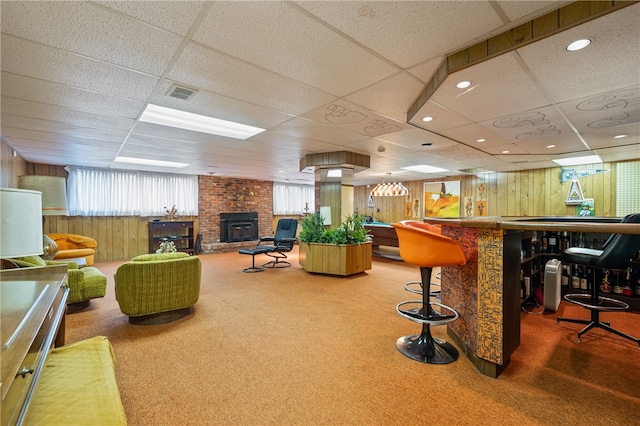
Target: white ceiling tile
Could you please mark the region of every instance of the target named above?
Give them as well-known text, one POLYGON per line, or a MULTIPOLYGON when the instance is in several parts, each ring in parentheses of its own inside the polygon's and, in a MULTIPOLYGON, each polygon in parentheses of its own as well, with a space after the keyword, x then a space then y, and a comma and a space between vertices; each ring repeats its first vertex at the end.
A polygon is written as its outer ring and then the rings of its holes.
POLYGON ((99 114, 130 118, 137 118, 143 109, 144 103, 137 101, 97 93, 56 83, 52 83, 3 72, 2 77, 2 96, 10 97, 49 104, 99 114))
POLYGON ((640 4, 635 4, 604 16, 595 21, 591 21, 518 49, 518 53, 556 103, 594 95, 618 89, 634 86, 640 84, 640 73, 638 69, 640 58, 640 4), (566 47, 569 43, 581 38, 592 38, 593 42, 587 48, 574 52, 567 51, 566 47), (622 47, 625 54, 619 54, 622 47))
POLYGON ((521 142, 531 140, 545 139, 551 137, 562 135, 570 135, 575 133, 554 107, 550 107, 542 108, 484 121, 479 124, 494 133, 511 142, 521 142))
POLYGON ((407 111, 424 87, 415 77, 403 72, 388 78, 345 97, 346 100, 359 105, 366 105, 368 109, 372 109, 386 116, 405 123, 407 118, 407 111))
POLYGON ((5 97, 1 97, 1 108, 2 112, 24 117, 37 118, 43 120, 56 121, 79 126, 123 132, 128 132, 134 124, 135 120, 130 118, 102 115, 49 104, 40 103, 21 99, 5 97))
POLYGON ((551 103, 538 89, 534 82, 521 66, 512 52, 497 57, 469 68, 464 69, 448 76, 431 99, 448 109, 456 112, 474 122, 480 122, 491 118, 500 117, 515 111, 525 111, 547 105, 551 103), (459 89, 455 87, 456 83, 463 80, 471 81, 473 85, 466 89, 459 89))
POLYGON ((120 132, 104 129, 98 129, 90 127, 78 126, 72 124, 55 121, 44 120, 14 115, 2 112, 1 116, 2 128, 30 129, 28 131, 33 131, 58 134, 71 137, 79 137, 83 138, 123 142, 127 134, 126 132, 120 132))
POLYGON ((339 99, 310 112, 306 113, 302 117, 319 123, 337 127, 353 132, 357 132, 365 136, 372 137, 396 132, 409 128, 405 123, 394 120, 373 112, 351 103, 343 99, 339 99))
POLYGON ((2 71, 23 75, 47 81, 73 86, 92 91, 120 97, 143 101, 149 97, 158 81, 157 77, 133 71, 54 48, 4 35, 2 39, 2 57, 12 57, 11 61, 2 61, 2 71))
POLYGON ((202 1, 188 0, 190 1, 98 1, 100 4, 153 25, 167 30, 183 36, 187 34, 206 2, 202 1))
POLYGON ((107 10, 87 2, 16 2, 2 2, 2 31, 25 39, 34 41, 140 71, 159 76, 163 73, 175 51, 181 43, 181 37, 166 31, 155 28, 140 21, 107 10))
POLYGON ((416 65, 408 69, 406 71, 415 76, 425 83, 429 82, 432 78, 435 73, 439 68, 445 59, 445 55, 427 60, 416 65))
POLYGON ((399 70, 368 51, 351 42, 330 29, 283 2, 218 2, 212 7, 194 35, 193 39, 215 49, 286 76, 294 80, 339 97, 346 95, 369 85, 398 71, 399 70), (261 38, 260 44, 255 42, 256 33, 261 38), (263 48, 266 43, 270 49, 263 48))
POLYGON ((470 124, 470 120, 462 116, 458 113, 444 107, 433 100, 431 98, 421 107, 414 117, 409 120, 410 123, 416 126, 431 132, 443 132, 448 129, 470 124), (432 117, 433 121, 422 121, 426 117, 432 117))
POLYGON ((340 2, 310 2, 302 1, 297 4, 364 45, 404 68, 410 67, 438 55, 444 51, 453 51, 474 40, 477 34, 489 32, 500 25, 501 21, 488 2, 435 2, 431 1, 371 2, 354 1, 340 2))
POLYGON ((602 128, 618 126, 625 126, 632 123, 640 123, 640 85, 635 86, 616 91, 603 93, 593 96, 563 103, 558 105, 578 131, 583 132, 602 128))
POLYGON ((201 87, 212 92, 286 113, 297 115, 318 107, 332 100, 333 96, 264 69, 250 65, 226 55, 221 54, 197 45, 191 44, 185 48, 167 77, 178 82, 194 87, 201 87))
POLYGON ((271 130, 282 133, 294 136, 312 139, 333 144, 337 146, 346 144, 365 139, 366 137, 358 133, 311 121, 303 118, 296 118, 273 127, 271 130))
POLYGON ((470 146, 481 150, 487 147, 509 143, 509 140, 503 138, 497 134, 478 124, 469 124, 461 126, 447 129, 440 131, 442 135, 470 146), (486 139, 482 142, 478 142, 479 139, 486 139))

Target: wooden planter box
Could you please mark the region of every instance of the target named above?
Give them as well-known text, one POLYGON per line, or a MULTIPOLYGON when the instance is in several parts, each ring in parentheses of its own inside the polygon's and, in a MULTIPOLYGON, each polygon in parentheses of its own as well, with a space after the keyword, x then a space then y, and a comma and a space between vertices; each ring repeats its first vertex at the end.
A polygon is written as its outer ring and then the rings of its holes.
POLYGON ((372 265, 372 242, 360 244, 341 245, 299 242, 299 262, 303 269, 307 272, 346 276, 356 274, 371 269, 372 265))

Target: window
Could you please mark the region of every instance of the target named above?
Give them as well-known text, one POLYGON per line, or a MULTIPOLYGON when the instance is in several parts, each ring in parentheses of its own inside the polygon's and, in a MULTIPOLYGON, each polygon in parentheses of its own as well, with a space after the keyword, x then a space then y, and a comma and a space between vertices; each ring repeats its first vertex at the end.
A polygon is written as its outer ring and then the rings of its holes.
POLYGON ((75 167, 65 167, 69 174, 67 182, 67 192, 69 215, 96 216, 162 216, 175 205, 179 215, 198 215, 198 176, 149 173, 75 167))
POLYGON ((308 212, 315 212, 315 188, 311 185, 303 185, 279 183, 274 182, 273 189, 273 209, 274 215, 298 215, 306 213, 305 208, 308 207, 308 212))

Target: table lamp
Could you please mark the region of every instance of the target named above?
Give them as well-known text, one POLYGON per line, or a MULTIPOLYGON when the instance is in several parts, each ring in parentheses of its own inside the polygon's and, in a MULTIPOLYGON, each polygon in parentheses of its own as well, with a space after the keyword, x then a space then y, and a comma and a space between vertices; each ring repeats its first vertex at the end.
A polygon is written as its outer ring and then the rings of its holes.
POLYGON ((42 195, 36 191, 7 188, 0 188, 0 259, 6 259, 18 257, 38 255, 43 254, 42 235, 42 195))
MULTIPOLYGON (((18 177, 18 187, 22 189, 26 189, 38 191, 42 193, 42 219, 43 226, 46 216, 59 215, 68 215, 65 178, 52 176, 25 175, 18 177)), ((53 259, 58 251, 58 247, 54 240, 53 240, 44 233, 42 237, 43 253, 42 258, 49 260, 53 259)))

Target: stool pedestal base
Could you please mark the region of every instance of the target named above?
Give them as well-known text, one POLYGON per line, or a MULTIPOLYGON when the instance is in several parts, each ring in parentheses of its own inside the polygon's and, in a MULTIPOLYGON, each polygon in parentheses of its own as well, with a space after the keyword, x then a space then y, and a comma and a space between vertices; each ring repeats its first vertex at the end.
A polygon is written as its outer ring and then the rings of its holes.
POLYGON ((459 354, 456 348, 452 345, 444 340, 432 337, 428 326, 427 326, 420 335, 413 335, 400 337, 396 343, 398 350, 404 355, 414 360, 425 363, 434 364, 445 364, 450 363, 458 359, 459 354))

